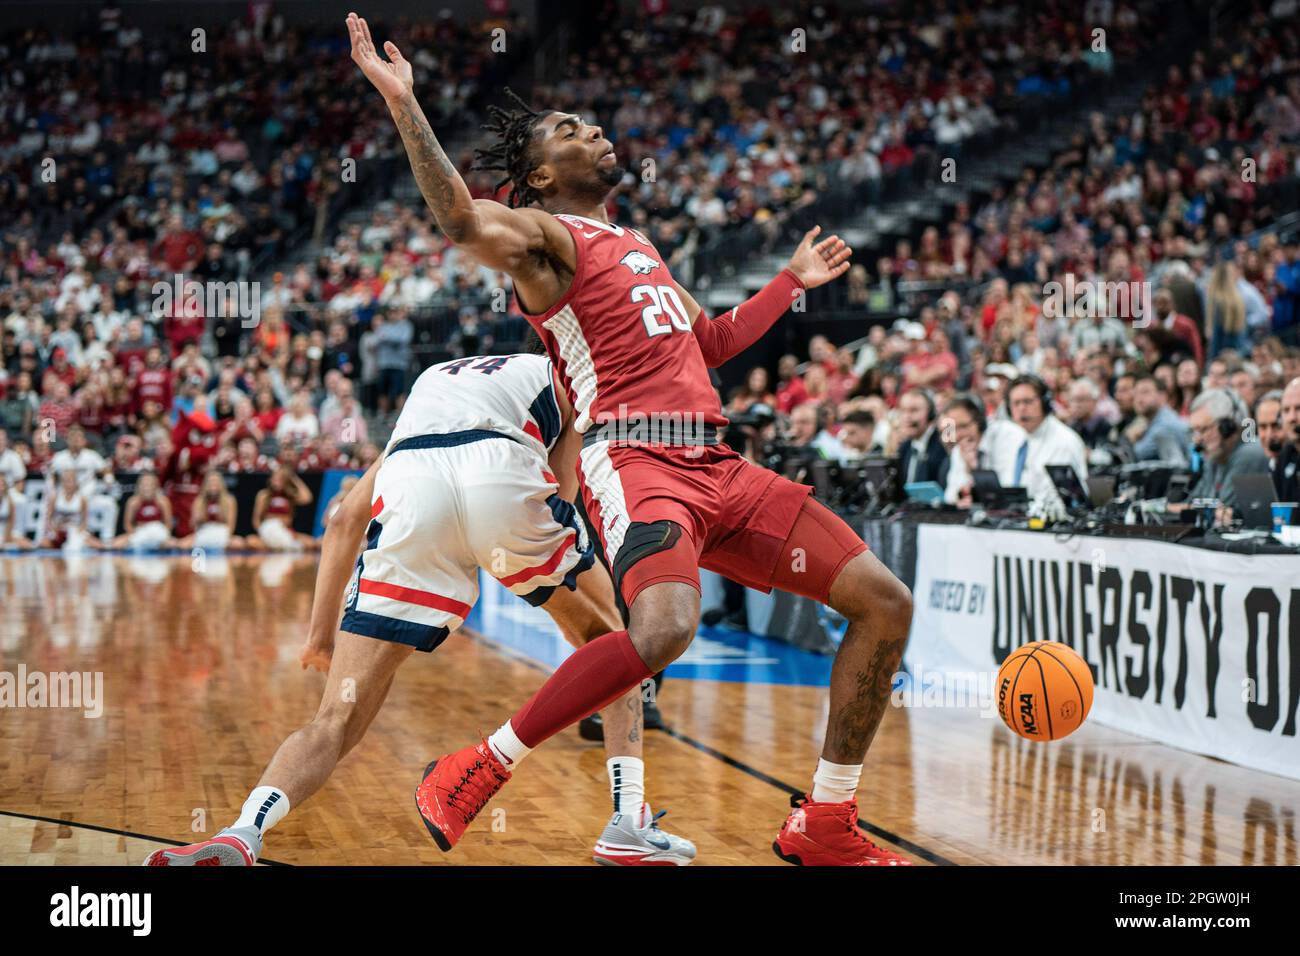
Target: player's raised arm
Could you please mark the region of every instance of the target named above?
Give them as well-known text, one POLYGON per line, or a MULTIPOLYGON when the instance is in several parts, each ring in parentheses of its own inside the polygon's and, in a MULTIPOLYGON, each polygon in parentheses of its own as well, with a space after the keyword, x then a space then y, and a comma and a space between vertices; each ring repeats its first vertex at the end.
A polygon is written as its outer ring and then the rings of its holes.
POLYGON ((350 12, 346 20, 351 42, 351 57, 384 98, 401 136, 418 185, 441 230, 454 243, 466 249, 484 265, 514 274, 531 254, 547 244, 542 214, 529 210, 514 210, 492 200, 474 200, 461 176, 437 140, 413 93, 413 67, 390 40, 383 45, 387 61, 376 50, 366 20, 350 12))
POLYGON ((789 307, 801 292, 830 282, 847 272, 852 250, 839 237, 834 235, 815 242, 821 227, 815 226, 805 234, 786 268, 753 297, 716 319, 710 319, 692 297, 678 287, 687 306, 694 332, 708 367, 716 367, 743 351, 759 339, 789 307))

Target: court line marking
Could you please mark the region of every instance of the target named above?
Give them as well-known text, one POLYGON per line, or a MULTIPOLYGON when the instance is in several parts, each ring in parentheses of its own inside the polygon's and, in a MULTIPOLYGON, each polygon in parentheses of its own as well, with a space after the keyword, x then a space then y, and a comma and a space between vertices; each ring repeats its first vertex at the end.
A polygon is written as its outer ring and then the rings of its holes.
MULTIPOLYGON (((10 810, 0 809, 0 816, 5 816, 89 830, 180 847, 190 845, 183 842, 147 834, 94 824, 76 821, 30 814, 10 810)), ((259 857, 256 862, 270 866, 292 866, 292 864, 259 857)), ((67 866, 83 866, 91 864, 68 863, 67 866)))
MULTIPOLYGON (((676 730, 665 727, 661 732, 756 779, 792 796, 805 796, 805 791, 782 781, 744 762, 676 730)), ((859 817, 858 823, 869 832, 935 865, 944 866, 958 866, 957 862, 859 817)), ((489 638, 470 628, 462 627, 460 633, 506 657, 549 675, 554 671, 523 653, 489 638)))

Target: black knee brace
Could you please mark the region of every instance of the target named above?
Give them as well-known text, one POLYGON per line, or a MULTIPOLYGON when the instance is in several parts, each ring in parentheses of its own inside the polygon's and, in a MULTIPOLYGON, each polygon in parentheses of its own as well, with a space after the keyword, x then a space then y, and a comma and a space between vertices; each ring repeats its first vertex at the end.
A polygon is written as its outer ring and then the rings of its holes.
POLYGON ((611 565, 611 574, 620 611, 626 624, 628 620, 628 611, 622 595, 622 582, 627 572, 639 561, 654 554, 670 549, 676 545, 682 534, 682 528, 675 522, 665 519, 650 523, 632 522, 624 536, 623 543, 611 565))

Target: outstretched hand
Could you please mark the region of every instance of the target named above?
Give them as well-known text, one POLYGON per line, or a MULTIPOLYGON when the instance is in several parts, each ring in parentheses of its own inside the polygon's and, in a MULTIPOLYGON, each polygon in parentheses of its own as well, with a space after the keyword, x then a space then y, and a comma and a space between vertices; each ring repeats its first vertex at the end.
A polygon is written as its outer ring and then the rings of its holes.
POLYGON ((788 267, 800 280, 806 289, 810 289, 827 283, 843 275, 850 267, 851 248, 836 234, 813 243, 821 228, 818 224, 807 232, 791 258, 788 267))
POLYGON ((351 11, 346 18, 351 44, 351 57, 386 100, 397 99, 413 90, 413 73, 411 63, 406 60, 393 42, 388 41, 383 45, 388 61, 380 57, 373 42, 367 22, 351 11))
POLYGON ((309 636, 305 641, 300 651, 299 659, 302 669, 312 668, 323 673, 328 673, 332 661, 333 645, 333 634, 327 637, 318 639, 309 636))

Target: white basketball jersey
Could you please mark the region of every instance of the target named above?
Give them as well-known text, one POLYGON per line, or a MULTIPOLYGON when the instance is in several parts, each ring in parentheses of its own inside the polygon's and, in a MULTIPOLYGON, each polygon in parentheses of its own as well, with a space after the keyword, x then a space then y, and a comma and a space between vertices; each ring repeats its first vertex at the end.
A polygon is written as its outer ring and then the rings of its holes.
POLYGON ((551 361, 543 355, 515 354, 499 356, 479 356, 453 360, 429 367, 417 379, 396 422, 388 447, 403 439, 423 435, 482 429, 504 433, 545 456, 559 436, 562 418, 554 390, 551 361))

